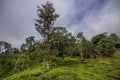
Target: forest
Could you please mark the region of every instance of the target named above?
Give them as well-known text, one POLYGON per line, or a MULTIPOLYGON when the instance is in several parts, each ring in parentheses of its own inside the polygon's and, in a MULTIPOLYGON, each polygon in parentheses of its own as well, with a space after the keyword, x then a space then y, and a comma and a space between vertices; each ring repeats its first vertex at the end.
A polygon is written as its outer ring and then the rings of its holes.
POLYGON ((22 44, 20 48, 12 47, 12 44, 5 41, 0 41, 0 80, 120 80, 120 36, 115 33, 110 33, 106 32, 98 34, 94 36, 89 40, 84 36, 84 32, 78 32, 77 35, 74 35, 66 29, 66 27, 59 26, 55 26, 54 24, 57 19, 60 15, 56 13, 52 3, 50 2, 45 2, 47 3, 40 6, 37 6, 37 14, 38 18, 36 19, 35 20, 35 30, 43 37, 39 40, 36 39, 35 36, 29 36, 25 39, 25 43, 22 44))

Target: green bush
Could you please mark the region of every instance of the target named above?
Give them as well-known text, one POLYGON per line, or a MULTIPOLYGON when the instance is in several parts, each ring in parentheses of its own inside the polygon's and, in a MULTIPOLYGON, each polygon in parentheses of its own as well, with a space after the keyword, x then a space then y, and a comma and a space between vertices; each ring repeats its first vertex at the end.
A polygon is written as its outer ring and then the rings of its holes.
POLYGON ((27 68, 30 64, 30 56, 29 58, 28 54, 23 53, 21 54, 20 55, 17 60, 15 66, 14 70, 15 68, 15 71, 21 71, 27 68))

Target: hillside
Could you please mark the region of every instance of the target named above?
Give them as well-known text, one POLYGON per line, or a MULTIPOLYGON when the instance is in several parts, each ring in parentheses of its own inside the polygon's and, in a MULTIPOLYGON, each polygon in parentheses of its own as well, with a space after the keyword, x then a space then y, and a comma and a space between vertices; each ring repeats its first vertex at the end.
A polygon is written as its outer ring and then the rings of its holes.
POLYGON ((2 79, 0 80, 120 80, 120 60, 119 58, 120 52, 116 52, 115 54, 115 58, 104 58, 101 64, 98 63, 96 59, 87 59, 83 62, 78 59, 74 58, 66 57, 64 60, 60 58, 56 60, 60 61, 59 62, 59 64, 55 65, 56 64, 50 65, 53 67, 48 71, 44 69, 43 69, 41 64, 34 66, 31 67, 25 70, 18 73, 16 73, 2 79))
MULTIPOLYGON (((15 20, 20 22, 17 26, 14 26, 13 32, 7 31, 8 32, 12 33, 11 36, 15 35, 14 38, 10 36, 2 35, 4 38, 0 40, 0 80, 120 80, 120 35, 118 29, 116 28, 117 31, 108 30, 108 27, 111 27, 111 29, 115 30, 115 27, 119 27, 119 24, 115 23, 120 19, 106 19, 106 17, 101 18, 102 17, 97 17, 99 14, 98 15, 96 11, 93 10, 96 9, 99 13, 99 9, 95 8, 95 5, 92 10, 92 8, 93 7, 86 8, 85 12, 82 12, 76 9, 72 11, 70 10, 70 15, 66 15, 71 17, 69 22, 69 18, 65 17, 67 19, 59 18, 61 19, 57 19, 61 16, 58 8, 56 14, 56 8, 52 2, 48 1, 44 4, 36 5, 37 10, 36 11, 36 16, 34 17, 31 15, 34 19, 34 27, 33 26, 33 21, 29 21, 31 22, 27 26, 23 25, 21 25, 21 21, 19 21, 19 18, 17 19, 18 16, 15 15, 15 20), (34 31, 30 31, 34 29, 33 28, 41 35, 39 37, 34 31), (105 21, 109 22, 106 26, 106 23, 99 24, 99 20, 99 18, 101 23, 105 21), (24 26, 23 30, 18 28, 19 30, 16 29, 20 26, 24 26), (112 29, 112 27, 109 23, 115 24, 112 29), (103 24, 105 24, 103 29, 102 29, 98 27, 102 27, 103 24), (85 15, 89 13, 90 11, 90 13, 87 17, 87 19, 85 15), (32 28, 28 27, 26 27, 32 24, 32 28), (91 10, 94 13, 95 14, 91 14, 91 10), (90 21, 90 25, 86 24, 90 21), (19 33, 22 34, 18 38, 19 33), (15 34, 14 31, 19 32, 15 34), (28 35, 24 34, 26 33, 30 34, 28 35), (92 15, 93 16, 91 18, 90 15, 92 15), (78 12, 76 13, 78 14, 74 13, 73 12, 78 12), (93 15, 96 15, 96 18, 93 15), (98 22, 97 24, 96 22, 97 20, 98 22), (17 46, 19 43, 19 47, 17 46), (92 29, 95 28, 97 29, 92 29), (24 42, 23 40, 24 37, 24 42)), ((6 24, 10 23, 3 20, 8 20, 3 18, 2 22, 6 24)), ((80 8, 83 3, 78 1, 80 4, 79 8, 80 10, 84 7, 80 8)), ((24 24, 27 24, 28 20, 25 19, 25 21, 23 20, 24 24)), ((19 10, 19 7, 18 9, 21 14, 21 10, 26 11, 26 10, 30 10, 32 9, 19 10)), ((92 4, 90 5, 97 3, 93 0, 92 4)), ((12 21, 15 25, 16 23, 17 22, 12 21)), ((103 0, 98 3, 103 3, 103 0)), ((23 17, 30 19, 30 18, 24 16, 23 17)), ((66 14, 66 10, 62 9, 60 9, 65 11, 66 14)), ((10 20, 14 20, 12 18, 12 16, 10 20)), ((5 30, 9 30, 7 27, 5 30)), ((9 9, 12 10, 12 8, 9 9)), ((6 32, 5 33, 2 34, 6 34, 6 32)), ((85 4, 86 6, 86 1, 85 4)), ((102 14, 104 13, 103 11, 102 14)))

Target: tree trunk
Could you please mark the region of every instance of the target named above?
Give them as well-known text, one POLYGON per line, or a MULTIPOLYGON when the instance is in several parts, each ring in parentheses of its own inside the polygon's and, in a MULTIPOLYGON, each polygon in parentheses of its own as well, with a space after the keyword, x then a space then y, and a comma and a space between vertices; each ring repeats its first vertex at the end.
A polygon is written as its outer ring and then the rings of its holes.
POLYGON ((45 59, 43 59, 43 68, 47 68, 45 66, 45 59))
POLYGON ((50 69, 49 64, 49 62, 46 62, 46 69, 49 70, 50 69))
POLYGON ((84 60, 83 54, 81 50, 81 60, 84 60))
POLYGON ((45 59, 43 59, 43 67, 48 70, 50 69, 50 67, 49 62, 45 59))
POLYGON ((93 60, 94 56, 92 52, 90 55, 90 59, 91 57, 93 60))
POLYGON ((98 58, 98 63, 101 64, 102 62, 102 55, 99 55, 98 58))

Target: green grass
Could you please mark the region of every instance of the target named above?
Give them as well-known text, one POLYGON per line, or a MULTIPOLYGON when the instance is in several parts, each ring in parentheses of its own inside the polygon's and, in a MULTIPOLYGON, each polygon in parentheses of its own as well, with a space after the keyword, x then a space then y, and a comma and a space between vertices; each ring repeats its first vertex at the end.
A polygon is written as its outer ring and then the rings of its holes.
MULTIPOLYGON (((49 71, 44 70, 42 67, 42 65, 31 68, 33 69, 28 69, 12 75, 2 79, 0 80, 120 80, 120 58, 114 56, 114 58, 108 58, 110 59, 104 58, 101 64, 100 65, 96 59, 87 59, 83 62, 82 63, 79 59, 73 58, 68 57, 63 60, 64 59, 57 59, 57 64, 58 62, 57 66, 52 65, 53 69, 52 67, 49 71)), ((118 52, 114 55, 119 55, 120 53, 120 52, 118 52)))

